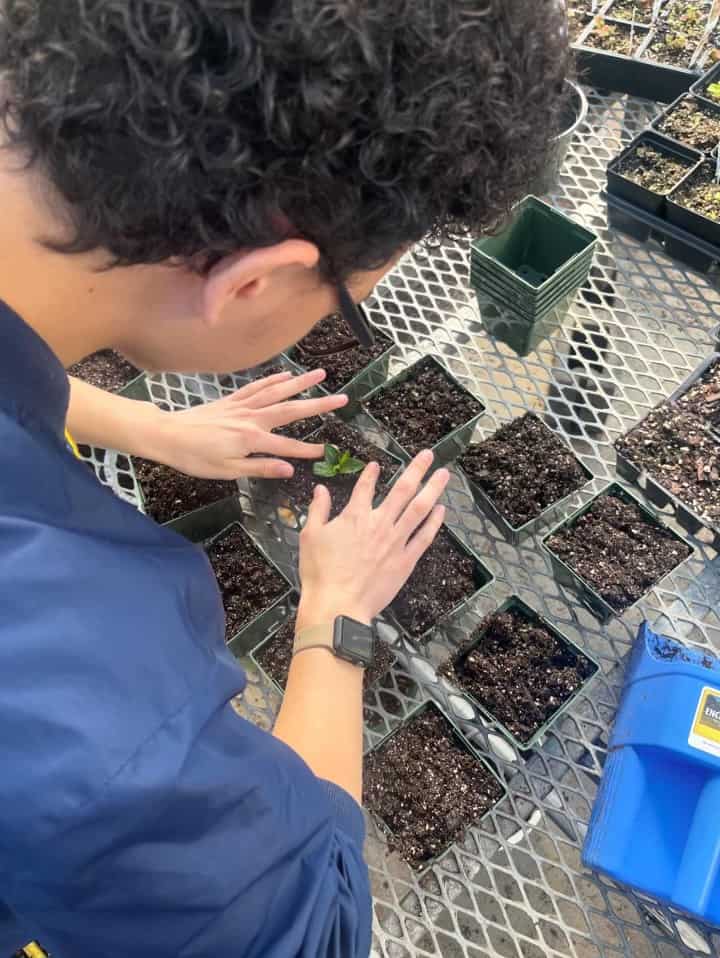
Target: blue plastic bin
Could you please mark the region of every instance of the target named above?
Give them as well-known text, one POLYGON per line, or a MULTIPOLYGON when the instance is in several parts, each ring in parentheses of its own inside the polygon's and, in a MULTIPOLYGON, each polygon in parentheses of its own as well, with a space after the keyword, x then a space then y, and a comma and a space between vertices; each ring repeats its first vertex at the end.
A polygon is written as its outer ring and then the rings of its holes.
POLYGON ((584 847, 584 864, 709 924, 720 926, 720 660, 655 633, 644 622, 633 653, 603 777, 584 847))

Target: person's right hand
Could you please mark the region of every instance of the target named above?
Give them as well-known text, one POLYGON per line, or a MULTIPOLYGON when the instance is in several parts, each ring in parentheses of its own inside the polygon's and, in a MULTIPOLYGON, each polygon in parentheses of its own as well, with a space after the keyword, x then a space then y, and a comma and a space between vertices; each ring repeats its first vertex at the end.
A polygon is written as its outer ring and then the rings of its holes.
POLYGON ((433 460, 432 452, 424 451, 416 457, 397 481, 383 502, 374 510, 373 501, 380 469, 375 462, 366 467, 356 485, 351 500, 341 514, 329 522, 331 499, 327 487, 317 486, 300 539, 300 576, 302 589, 297 621, 298 630, 328 622, 342 614, 368 624, 394 599, 437 534, 444 520, 445 508, 437 504, 450 478, 446 468, 436 471, 421 491, 420 486, 433 460))

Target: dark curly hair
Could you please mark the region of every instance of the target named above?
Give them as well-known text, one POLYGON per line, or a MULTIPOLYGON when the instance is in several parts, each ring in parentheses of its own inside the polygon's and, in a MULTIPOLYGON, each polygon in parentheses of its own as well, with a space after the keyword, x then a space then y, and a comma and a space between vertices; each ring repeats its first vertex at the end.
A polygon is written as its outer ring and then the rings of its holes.
POLYGON ((287 229, 316 243, 336 278, 381 265, 405 245, 429 235, 439 240, 494 227, 523 194, 545 159, 550 134, 556 129, 568 56, 563 6, 558 0, 84 0, 2 0, 0 66, 4 79, 2 112, 8 141, 40 165, 68 206, 73 228, 70 241, 54 245, 67 253, 106 249, 113 265, 210 262, 233 251, 277 243, 287 229))

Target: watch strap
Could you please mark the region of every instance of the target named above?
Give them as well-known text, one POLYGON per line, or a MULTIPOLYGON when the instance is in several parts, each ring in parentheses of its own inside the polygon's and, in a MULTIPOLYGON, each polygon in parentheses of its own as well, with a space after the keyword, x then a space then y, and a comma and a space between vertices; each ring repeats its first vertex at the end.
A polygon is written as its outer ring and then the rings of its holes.
POLYGON ((334 654, 334 622, 329 622, 305 628, 296 634, 293 647, 293 656, 300 652, 315 648, 323 648, 328 650, 334 654))

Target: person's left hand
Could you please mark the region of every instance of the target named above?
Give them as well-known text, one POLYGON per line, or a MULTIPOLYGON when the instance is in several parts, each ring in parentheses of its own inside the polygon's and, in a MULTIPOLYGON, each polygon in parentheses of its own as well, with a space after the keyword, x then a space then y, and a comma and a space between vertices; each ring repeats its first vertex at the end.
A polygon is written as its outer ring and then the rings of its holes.
POLYGON ((162 436, 153 458, 186 474, 202 478, 219 479, 235 479, 240 477, 285 478, 292 476, 294 467, 283 458, 316 459, 324 454, 324 445, 302 442, 275 434, 272 430, 309 417, 326 414, 347 405, 347 396, 336 395, 312 399, 292 399, 297 395, 321 383, 325 377, 325 370, 317 370, 294 377, 290 372, 279 373, 250 383, 231 395, 216 401, 186 410, 164 414, 162 436))

